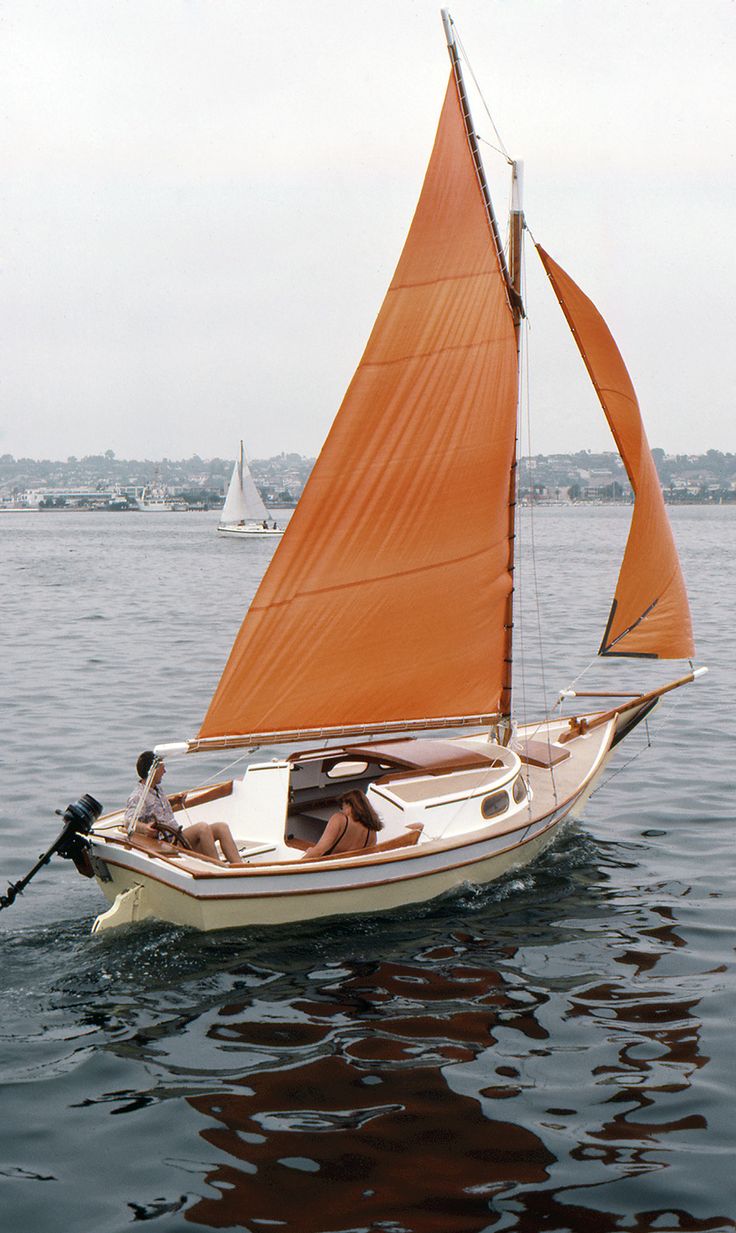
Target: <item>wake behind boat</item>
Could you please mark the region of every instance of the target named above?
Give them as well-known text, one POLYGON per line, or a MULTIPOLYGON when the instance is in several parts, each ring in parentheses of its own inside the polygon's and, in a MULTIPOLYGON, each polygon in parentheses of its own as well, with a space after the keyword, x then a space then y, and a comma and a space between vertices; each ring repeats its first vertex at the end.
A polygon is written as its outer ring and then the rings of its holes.
MULTIPOLYGON (((382 910, 429 899, 466 882, 485 883, 532 859, 553 839, 564 819, 579 814, 614 749, 668 693, 706 671, 692 669, 654 690, 632 694, 588 693, 600 708, 517 724, 513 707, 517 412, 524 316, 521 248, 525 227, 514 166, 508 249, 501 242, 470 113, 451 19, 443 13, 452 68, 432 154, 410 232, 366 349, 294 515, 254 597, 199 733, 188 741, 157 746, 160 757, 200 751, 278 747, 279 757, 252 762, 242 777, 190 790, 171 801, 183 823, 227 821, 244 863, 230 864, 157 841, 128 825, 121 810, 99 820, 89 833, 89 865, 112 907, 95 922, 99 930, 151 916, 204 930, 382 910), (347 793, 362 791, 383 823, 374 846, 307 855, 347 793), (347 489, 333 481, 348 469, 353 480, 347 489)), ((609 330, 594 305, 543 249, 537 250, 577 343, 636 493, 630 532, 599 656, 689 660, 694 652, 687 595, 633 386, 609 330)))
POLYGON ((279 528, 273 519, 269 520, 268 512, 251 474, 241 440, 238 458, 235 463, 218 527, 218 533, 234 536, 277 537, 283 535, 283 529, 279 528))

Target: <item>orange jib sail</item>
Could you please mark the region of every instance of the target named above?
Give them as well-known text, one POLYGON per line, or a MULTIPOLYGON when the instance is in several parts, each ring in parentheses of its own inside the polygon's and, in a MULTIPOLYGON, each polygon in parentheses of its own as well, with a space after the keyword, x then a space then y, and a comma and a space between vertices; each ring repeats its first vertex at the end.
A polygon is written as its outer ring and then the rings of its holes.
POLYGON ((344 727, 491 713, 498 709, 504 678, 504 623, 511 582, 508 566, 509 471, 514 453, 517 392, 517 355, 512 316, 454 85, 451 77, 427 174, 405 247, 362 359, 294 515, 247 614, 199 734, 203 742, 231 734, 327 731, 344 727))
POLYGON ((653 458, 648 444, 635 391, 619 351, 604 320, 590 300, 541 247, 537 246, 543 263, 578 346, 609 423, 636 497, 630 530, 608 622, 598 654, 666 658, 690 658, 695 654, 689 606, 680 564, 653 458))

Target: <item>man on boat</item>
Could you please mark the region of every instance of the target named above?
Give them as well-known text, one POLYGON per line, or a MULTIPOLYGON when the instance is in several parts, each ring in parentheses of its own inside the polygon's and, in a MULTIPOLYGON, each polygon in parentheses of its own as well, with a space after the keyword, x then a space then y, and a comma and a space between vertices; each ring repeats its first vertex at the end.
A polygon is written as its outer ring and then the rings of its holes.
MULTIPOLYGON (((157 758, 153 751, 147 750, 138 755, 136 767, 140 782, 126 802, 125 819, 129 824, 136 818, 134 830, 159 841, 194 850, 216 859, 220 859, 216 844, 218 841, 226 861, 231 864, 241 864, 240 855, 228 825, 224 823, 212 823, 198 822, 183 828, 177 821, 169 799, 159 786, 166 770, 163 761, 157 758), (154 763, 153 775, 146 791, 147 783, 154 763)), ((186 797, 183 793, 171 798, 182 806, 186 797)))

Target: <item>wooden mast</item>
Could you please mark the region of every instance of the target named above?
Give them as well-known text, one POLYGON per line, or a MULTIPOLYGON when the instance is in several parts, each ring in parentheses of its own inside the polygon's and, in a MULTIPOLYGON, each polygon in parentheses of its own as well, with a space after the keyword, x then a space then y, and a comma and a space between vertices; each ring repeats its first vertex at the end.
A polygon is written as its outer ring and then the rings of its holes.
POLYGON ((510 307, 516 321, 517 313, 523 315, 509 270, 480 153, 477 135, 475 131, 455 39, 452 19, 447 9, 442 9, 441 13, 446 35, 448 50, 453 70, 468 141, 492 232, 500 267, 507 289, 510 307))
MULTIPOLYGON (((522 294, 522 264, 524 220, 522 206, 523 168, 521 162, 513 161, 512 166, 512 203, 510 215, 509 248, 510 275, 513 292, 512 307, 517 350, 517 366, 520 366, 521 322, 524 312, 522 294)), ((501 730, 499 735, 503 743, 508 743, 511 737, 511 710, 513 654, 514 588, 513 584, 508 597, 506 621, 505 684, 501 701, 501 730)), ((518 427, 510 471, 508 507, 509 511, 508 530, 508 570, 513 583, 515 576, 515 537, 518 467, 517 455, 518 443, 518 427)))
MULTIPOLYGON (((520 350, 520 325, 525 314, 521 295, 523 216, 521 205, 521 164, 512 163, 512 208, 510 222, 509 263, 504 251, 474 127, 455 39, 452 19, 447 9, 442 9, 442 19, 468 141, 491 229, 499 264, 506 287, 509 306, 512 313, 517 344, 517 358, 520 350)), ((513 654, 513 608, 515 557, 515 535, 517 488, 517 451, 515 446, 510 470, 508 508, 508 572, 512 582, 508 598, 504 627, 504 679, 499 708, 498 739, 506 745, 510 740, 513 654)))

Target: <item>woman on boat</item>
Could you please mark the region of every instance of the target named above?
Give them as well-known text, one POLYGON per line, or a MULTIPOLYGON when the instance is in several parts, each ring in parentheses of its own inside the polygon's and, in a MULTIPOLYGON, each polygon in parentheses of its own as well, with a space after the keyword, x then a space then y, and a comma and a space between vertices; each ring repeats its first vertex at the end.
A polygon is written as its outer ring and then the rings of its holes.
POLYGON ((304 857, 318 857, 337 852, 344 852, 374 847, 377 841, 376 835, 382 828, 383 824, 365 794, 359 790, 353 790, 346 793, 340 800, 340 811, 333 814, 329 819, 320 840, 304 853, 304 857))
MULTIPOLYGON (((157 759, 153 751, 147 750, 139 755, 136 766, 140 782, 126 803, 125 818, 128 823, 132 821, 146 788, 146 783, 153 764, 157 763, 151 782, 135 823, 135 831, 159 841, 190 849, 219 860, 220 856, 216 845, 217 841, 228 864, 242 864, 240 854, 227 824, 198 822, 183 828, 177 821, 169 799, 159 786, 166 770, 162 760, 157 759)), ((171 799, 183 804, 185 793, 171 799)))

